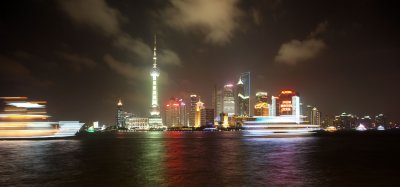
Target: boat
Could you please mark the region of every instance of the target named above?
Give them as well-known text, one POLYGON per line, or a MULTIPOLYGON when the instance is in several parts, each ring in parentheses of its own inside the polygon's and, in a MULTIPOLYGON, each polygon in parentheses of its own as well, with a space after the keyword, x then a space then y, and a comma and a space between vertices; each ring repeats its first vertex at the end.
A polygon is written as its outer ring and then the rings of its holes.
POLYGON ((243 122, 242 126, 245 132, 246 132, 250 135, 274 135, 272 134, 281 135, 295 135, 310 134, 320 130, 320 125, 311 124, 307 121, 304 120, 305 116, 293 115, 283 115, 279 116, 256 116, 248 120, 243 122))
POLYGON ((84 124, 78 121, 49 121, 50 116, 46 113, 45 107, 46 101, 26 101, 28 97, 0 97, 3 101, 3 110, 0 114, 0 139, 34 139, 57 138, 74 137, 84 124))

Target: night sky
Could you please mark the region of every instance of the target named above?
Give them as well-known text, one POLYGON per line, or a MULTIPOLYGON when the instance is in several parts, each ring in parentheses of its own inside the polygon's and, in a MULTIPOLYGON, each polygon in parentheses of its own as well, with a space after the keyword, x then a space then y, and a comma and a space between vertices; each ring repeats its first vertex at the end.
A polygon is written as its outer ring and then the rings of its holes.
POLYGON ((398 1, 338 1, 240 0, 145 0, 141 1, 127 0, 108 1, 102 0, 37 0, 33 1, 2 1, 0 16, 0 96, 27 96, 31 99, 48 100, 48 113, 56 120, 78 120, 86 122, 97 120, 104 123, 114 123, 117 99, 122 99, 125 110, 141 116, 148 116, 150 103, 151 81, 149 73, 152 66, 152 54, 153 36, 157 32, 158 46, 158 63, 161 70, 160 83, 160 104, 164 105, 171 96, 186 98, 193 93, 200 95, 206 106, 211 107, 211 95, 215 84, 221 86, 226 83, 236 83, 240 72, 251 71, 252 95, 257 91, 267 91, 270 95, 277 95, 279 90, 288 88, 297 90, 300 94, 302 103, 317 106, 324 115, 335 115, 346 112, 362 116, 383 113, 393 120, 400 120, 398 105, 400 105, 398 65, 400 61, 400 14, 398 1))

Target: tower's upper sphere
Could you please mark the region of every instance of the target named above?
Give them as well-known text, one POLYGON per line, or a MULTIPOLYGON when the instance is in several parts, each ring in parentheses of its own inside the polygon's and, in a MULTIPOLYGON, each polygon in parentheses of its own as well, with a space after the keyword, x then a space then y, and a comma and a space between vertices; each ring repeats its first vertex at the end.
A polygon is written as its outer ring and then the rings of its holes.
POLYGON ((160 74, 160 70, 156 67, 153 67, 150 73, 151 76, 156 76, 157 78, 160 74))

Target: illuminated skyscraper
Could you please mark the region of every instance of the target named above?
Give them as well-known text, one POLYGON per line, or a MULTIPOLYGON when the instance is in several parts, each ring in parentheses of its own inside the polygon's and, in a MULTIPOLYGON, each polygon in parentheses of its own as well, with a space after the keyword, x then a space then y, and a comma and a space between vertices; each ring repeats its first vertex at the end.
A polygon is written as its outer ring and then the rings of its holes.
POLYGON ((250 115, 249 108, 249 96, 246 96, 245 91, 245 86, 242 80, 242 77, 240 77, 238 82, 236 86, 236 94, 237 92, 236 99, 236 114, 240 116, 248 116, 250 115))
POLYGON ((116 119, 116 124, 118 128, 126 127, 125 126, 125 115, 122 107, 123 105, 121 100, 119 100, 117 104, 116 119))
POLYGON ((320 125, 321 123, 321 119, 319 110, 315 107, 314 107, 311 112, 311 117, 310 124, 315 125, 320 125))
POLYGON ((267 92, 257 92, 256 95, 256 103, 254 107, 254 116, 268 116, 269 114, 269 106, 267 102, 268 100, 267 96, 267 92))
POLYGON ((150 128, 162 128, 163 124, 162 119, 160 115, 160 109, 158 101, 158 90, 157 79, 160 75, 160 71, 157 66, 157 62, 156 45, 156 35, 154 41, 153 61, 153 67, 151 71, 150 70, 150 74, 152 78, 152 100, 150 113, 149 122, 150 128))
POLYGON ((257 92, 256 95, 256 102, 263 102, 267 103, 268 101, 268 93, 266 92, 257 92))
POLYGON ((223 95, 223 112, 228 114, 228 116, 233 116, 235 113, 235 102, 234 91, 234 87, 232 84, 228 84, 224 86, 223 95))
POLYGON ((244 72, 240 74, 240 79, 243 84, 243 92, 244 102, 242 110, 243 115, 245 116, 249 116, 251 115, 250 106, 251 89, 250 72, 244 72))
POLYGON ((292 90, 282 90, 279 96, 279 115, 295 115, 300 116, 300 98, 298 97, 298 93, 292 90))
POLYGON ((205 112, 204 103, 199 100, 196 104, 195 115, 195 120, 194 127, 199 128, 197 127, 205 126, 205 121, 206 121, 205 119, 206 115, 205 117, 205 112))
POLYGON ((193 127, 194 125, 195 127, 195 117, 197 102, 199 101, 199 97, 198 96, 193 94, 194 95, 190 95, 190 105, 189 122, 189 126, 193 127))
POLYGON ((187 126, 187 123, 186 106, 182 99, 172 98, 171 98, 167 104, 165 108, 165 123, 168 128, 175 127, 180 127, 187 126))

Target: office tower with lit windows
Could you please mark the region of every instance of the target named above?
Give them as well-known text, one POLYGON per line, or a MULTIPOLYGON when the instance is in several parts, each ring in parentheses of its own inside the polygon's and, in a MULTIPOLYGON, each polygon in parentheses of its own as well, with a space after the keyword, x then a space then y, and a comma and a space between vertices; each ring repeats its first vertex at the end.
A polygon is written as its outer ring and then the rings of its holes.
POLYGON ((311 115, 310 124, 315 125, 320 125, 321 123, 321 116, 319 111, 316 107, 313 107, 312 111, 311 109, 311 115))
POLYGON ((239 116, 249 116, 249 96, 245 96, 245 86, 243 82, 242 83, 242 78, 240 77, 238 82, 236 86, 236 102, 235 100, 236 106, 236 114, 239 116))
POLYGON ((199 96, 198 96, 194 94, 193 94, 191 95, 190 96, 190 105, 189 122, 189 126, 194 127, 195 125, 195 118, 197 103, 199 100, 199 96))
POLYGON ((263 102, 267 103, 268 101, 268 93, 266 92, 257 92, 256 95, 256 101, 257 103, 262 102, 263 102))
MULTIPOLYGON (((251 114, 250 106, 251 106, 250 102, 251 92, 251 81, 250 72, 245 72, 241 73, 239 80, 243 83, 243 95, 242 93, 244 100, 243 98, 244 102, 242 109, 240 111, 242 112, 243 116, 250 116, 251 114)), ((240 113, 239 115, 241 115, 240 113)))
POLYGON ((158 129, 163 127, 163 124, 162 119, 160 113, 160 109, 158 99, 158 88, 157 79, 160 75, 160 71, 158 67, 157 66, 157 60, 156 35, 154 41, 153 60, 153 67, 151 71, 150 70, 150 75, 152 78, 152 98, 150 114, 149 120, 149 124, 150 128, 153 128, 158 129))
POLYGON ((257 92, 256 95, 256 103, 254 107, 254 116, 268 116, 270 115, 268 102, 267 92, 257 92))
POLYGON ((223 95, 223 112, 228 114, 228 116, 232 116, 235 115, 235 100, 234 91, 234 87, 232 84, 228 84, 224 86, 223 95))
POLYGON ((117 104, 116 118, 116 122, 117 128, 121 128, 125 127, 125 115, 122 107, 123 107, 122 101, 120 99, 117 104))
POLYGON ((186 106, 182 99, 172 98, 171 98, 166 105, 165 110, 165 124, 168 128, 172 128, 179 127, 187 126, 187 123, 186 106))

